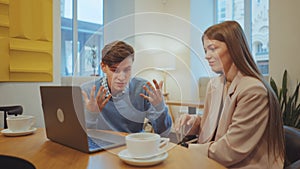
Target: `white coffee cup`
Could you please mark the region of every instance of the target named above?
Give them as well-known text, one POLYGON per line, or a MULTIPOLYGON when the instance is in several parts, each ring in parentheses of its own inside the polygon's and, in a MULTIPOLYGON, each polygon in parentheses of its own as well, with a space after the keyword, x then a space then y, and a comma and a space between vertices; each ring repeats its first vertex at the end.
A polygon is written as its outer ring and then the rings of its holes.
POLYGON ((159 154, 165 151, 166 146, 167 147, 169 140, 169 138, 161 138, 160 135, 153 133, 131 133, 133 134, 129 134, 125 137, 128 154, 130 156, 134 158, 145 158, 154 156, 159 154))
POLYGON ((11 116, 7 117, 7 125, 9 130, 13 132, 20 132, 27 131, 31 129, 35 123, 35 117, 30 115, 20 115, 16 116, 11 116))

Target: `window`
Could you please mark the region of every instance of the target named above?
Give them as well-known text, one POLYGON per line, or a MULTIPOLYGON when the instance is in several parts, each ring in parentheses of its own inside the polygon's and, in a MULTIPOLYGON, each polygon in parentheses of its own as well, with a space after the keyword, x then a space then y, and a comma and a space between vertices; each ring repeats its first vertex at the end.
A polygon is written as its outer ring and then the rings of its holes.
POLYGON ((101 70, 99 66, 101 55, 101 50, 103 46, 103 0, 61 0, 61 67, 61 76, 83 76, 98 75, 102 75, 101 70))
POLYGON ((264 75, 268 75, 269 71, 269 45, 268 47, 269 41, 269 20, 268 16, 269 8, 269 0, 262 1, 258 0, 250 0, 252 1, 244 0, 216 0, 216 22, 219 23, 226 20, 235 20, 240 23, 244 30, 248 40, 250 48, 251 48, 252 54, 258 65, 261 71, 264 75))
POLYGON ((259 68, 262 74, 268 74, 269 67, 268 60, 261 60, 257 61, 258 68, 259 68))

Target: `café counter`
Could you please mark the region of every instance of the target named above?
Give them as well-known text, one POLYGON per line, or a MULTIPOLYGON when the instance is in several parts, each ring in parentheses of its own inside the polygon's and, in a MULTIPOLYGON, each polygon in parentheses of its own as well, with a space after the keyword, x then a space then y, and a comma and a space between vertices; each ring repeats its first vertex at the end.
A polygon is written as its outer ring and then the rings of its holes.
MULTIPOLYGON (((88 169, 121 169, 140 168, 140 167, 129 165, 125 163, 118 157, 118 153, 125 148, 125 146, 89 154, 58 144, 47 139, 44 128, 39 128, 32 134, 24 136, 8 137, 0 133, 0 154, 18 157, 26 160, 32 163, 38 169, 88 169)), ((215 169, 225 169, 225 167, 210 159, 199 154, 193 154, 186 148, 170 143, 172 147, 168 152, 168 157, 162 162, 156 165, 147 167, 149 168, 166 169, 187 168, 192 169, 196 168, 215 169)))

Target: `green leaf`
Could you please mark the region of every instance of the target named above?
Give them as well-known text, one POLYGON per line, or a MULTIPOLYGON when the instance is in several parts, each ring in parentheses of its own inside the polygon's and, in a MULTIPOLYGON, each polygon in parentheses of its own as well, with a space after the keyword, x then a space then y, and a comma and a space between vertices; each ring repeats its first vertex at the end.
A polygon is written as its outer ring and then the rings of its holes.
POLYGON ((297 82, 297 85, 293 95, 295 98, 295 103, 299 103, 298 102, 299 91, 300 83, 297 82))
POLYGON ((282 87, 279 89, 276 84, 273 78, 271 76, 270 81, 270 85, 274 91, 278 99, 279 103, 281 107, 283 123, 286 125, 298 128, 300 128, 300 105, 298 101, 299 95, 300 84, 298 81, 296 87, 296 88, 293 93, 289 94, 288 92, 287 83, 287 70, 285 70, 283 75, 282 82, 282 87))
POLYGON ((287 84, 287 70, 285 70, 284 73, 282 81, 282 89, 281 87, 282 93, 282 98, 284 103, 286 103, 287 99, 287 91, 288 93, 287 84))
POLYGON ((278 98, 279 95, 278 94, 278 89, 276 83, 272 77, 270 79, 270 85, 278 98))

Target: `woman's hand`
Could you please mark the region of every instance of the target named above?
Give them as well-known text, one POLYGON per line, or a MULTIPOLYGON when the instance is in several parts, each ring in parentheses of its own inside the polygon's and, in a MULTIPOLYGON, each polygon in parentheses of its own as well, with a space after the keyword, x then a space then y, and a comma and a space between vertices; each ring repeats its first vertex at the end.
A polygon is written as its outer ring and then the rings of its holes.
POLYGON ((107 91, 102 85, 98 91, 96 97, 95 96, 96 86, 94 85, 90 93, 90 98, 88 98, 88 94, 87 96, 86 92, 82 91, 82 94, 84 98, 84 101, 86 109, 91 112, 101 112, 104 107, 111 97, 111 95, 109 95, 106 99, 105 96, 107 91))
POLYGON ((177 132, 181 130, 180 129, 184 126, 189 126, 193 125, 196 121, 198 117, 197 115, 183 114, 176 120, 175 125, 175 129, 177 132))
POLYGON ((143 86, 143 88, 148 94, 148 96, 144 95, 146 94, 141 93, 140 96, 141 96, 145 99, 146 99, 154 106, 158 105, 159 104, 163 101, 163 96, 161 90, 163 85, 163 81, 160 81, 159 85, 158 83, 154 78, 153 82, 155 86, 154 88, 150 82, 147 82, 147 84, 149 88, 148 88, 145 86, 143 86), (150 91, 149 89, 150 87, 150 91))

